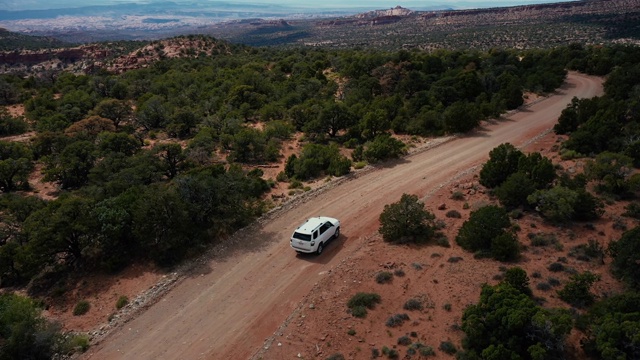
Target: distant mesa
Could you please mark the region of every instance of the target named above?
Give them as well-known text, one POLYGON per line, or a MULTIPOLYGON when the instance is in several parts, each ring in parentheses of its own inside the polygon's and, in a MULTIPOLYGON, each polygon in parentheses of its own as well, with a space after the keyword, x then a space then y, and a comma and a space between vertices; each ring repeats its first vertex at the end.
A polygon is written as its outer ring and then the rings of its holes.
POLYGON ((356 15, 355 17, 360 19, 367 18, 385 17, 394 16, 402 17, 404 16, 408 16, 414 13, 414 11, 403 7, 398 5, 394 8, 389 9, 385 10, 376 10, 363 13, 356 15))
POLYGON ((333 26, 356 25, 362 26, 369 25, 382 25, 397 22, 408 16, 413 15, 415 11, 399 6, 395 6, 397 7, 385 10, 376 10, 362 13, 352 16, 321 21, 316 22, 318 26, 333 26))
POLYGON ((286 21, 282 19, 278 20, 268 20, 258 19, 260 20, 250 22, 250 25, 262 27, 279 28, 287 28, 292 26, 286 21))

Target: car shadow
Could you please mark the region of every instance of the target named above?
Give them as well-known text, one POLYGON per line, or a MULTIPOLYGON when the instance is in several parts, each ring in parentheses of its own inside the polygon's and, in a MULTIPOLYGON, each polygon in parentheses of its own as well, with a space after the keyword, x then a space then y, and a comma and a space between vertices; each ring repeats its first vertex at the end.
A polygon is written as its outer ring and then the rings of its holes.
POLYGON ((331 241, 325 246, 323 251, 321 254, 311 253, 297 253, 296 257, 302 260, 317 264, 326 264, 330 262, 344 247, 349 237, 341 233, 339 237, 331 241))

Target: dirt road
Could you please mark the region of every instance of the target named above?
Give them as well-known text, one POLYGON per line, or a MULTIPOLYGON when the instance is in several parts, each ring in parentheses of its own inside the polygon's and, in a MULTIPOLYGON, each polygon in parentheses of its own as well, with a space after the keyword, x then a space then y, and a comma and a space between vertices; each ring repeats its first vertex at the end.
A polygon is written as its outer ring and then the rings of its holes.
POLYGON ((386 204, 398 201, 403 193, 416 194, 432 209, 439 204, 430 203, 430 194, 480 165, 487 159, 490 150, 504 142, 520 146, 553 126, 561 112, 575 95, 580 98, 602 95, 602 79, 571 73, 563 88, 553 95, 503 119, 488 123, 475 133, 446 141, 430 149, 416 152, 401 160, 376 169, 361 172, 308 196, 305 201, 295 201, 267 217, 258 224, 242 231, 233 238, 233 244, 222 250, 174 287, 170 292, 139 316, 117 329, 107 338, 85 354, 85 358, 96 359, 248 359, 260 349, 265 341, 298 305, 300 301, 327 272, 365 243, 365 239, 377 231, 379 215, 386 204), (298 256, 289 246, 289 237, 293 229, 307 218, 319 214, 339 218, 342 223, 342 236, 327 247, 321 256, 298 256))

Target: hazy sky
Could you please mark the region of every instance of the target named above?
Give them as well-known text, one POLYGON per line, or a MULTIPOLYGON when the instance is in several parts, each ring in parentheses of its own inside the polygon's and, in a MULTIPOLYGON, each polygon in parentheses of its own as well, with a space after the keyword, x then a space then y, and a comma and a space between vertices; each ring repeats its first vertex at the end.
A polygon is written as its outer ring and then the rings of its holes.
POLYGON ((496 1, 488 0, 390 0, 276 0, 228 0, 224 1, 214 0, 0 0, 0 10, 36 10, 87 6, 92 5, 109 5, 138 3, 143 4, 170 1, 178 3, 196 3, 200 5, 209 4, 213 6, 217 3, 267 4, 282 5, 293 7, 318 8, 325 8, 329 7, 340 8, 356 7, 360 8, 383 9, 391 8, 398 5, 412 9, 417 9, 443 5, 454 8, 473 8, 496 7, 559 2, 562 1, 540 0, 519 1, 511 0, 500 0, 496 1))

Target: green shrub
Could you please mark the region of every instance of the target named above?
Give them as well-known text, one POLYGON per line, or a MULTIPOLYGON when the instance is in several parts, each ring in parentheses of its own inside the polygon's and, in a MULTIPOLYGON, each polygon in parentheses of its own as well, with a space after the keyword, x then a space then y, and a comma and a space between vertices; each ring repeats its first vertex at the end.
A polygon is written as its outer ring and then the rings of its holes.
POLYGON ((422 300, 418 298, 413 298, 408 300, 407 300, 403 306, 403 309, 412 311, 413 310, 422 310, 424 306, 423 305, 422 300))
POLYGON ((397 343, 398 345, 402 345, 406 346, 411 344, 412 342, 412 340, 407 336, 405 335, 398 338, 397 343))
POLYGON ((291 135, 295 132, 295 128, 289 123, 281 120, 273 120, 267 122, 264 131, 266 138, 274 138, 282 140, 286 140, 291 138, 291 135))
POLYGON ((460 191, 454 191, 451 196, 451 199, 456 200, 464 200, 465 198, 464 194, 460 191))
POLYGON ((522 172, 517 172, 512 174, 501 184, 495 188, 494 193, 502 205, 509 208, 514 208, 520 206, 527 205, 527 197, 536 190, 534 181, 526 174, 522 172))
POLYGON ((563 271, 565 270, 565 266, 563 264, 556 262, 554 262, 548 266, 548 270, 554 272, 558 272, 563 271))
POLYGON ((347 148, 350 149, 354 149, 359 143, 358 139, 354 138, 348 139, 350 140, 345 141, 343 145, 347 148))
POLYGON ((565 339, 573 327, 573 319, 568 311, 557 309, 550 310, 536 305, 536 300, 518 290, 508 283, 502 282, 495 286, 483 285, 479 303, 470 305, 465 308, 462 318, 461 328, 467 336, 462 340, 466 351, 497 359, 533 359, 529 350, 543 346, 547 351, 542 359, 563 358, 566 348, 565 339), (536 336, 521 336, 530 331, 534 331, 536 336))
POLYGON ((328 145, 323 145, 310 143, 304 146, 299 157, 292 155, 287 159, 285 166, 285 172, 288 177, 294 177, 301 180, 306 180, 324 175, 341 176, 346 174, 350 171, 351 161, 341 154, 338 146, 334 144, 328 145))
POLYGON ((360 169, 364 168, 367 164, 366 162, 362 161, 358 161, 353 164, 354 169, 360 169))
POLYGON ((462 216, 459 211, 455 210, 449 210, 445 215, 446 217, 451 218, 461 218, 462 216))
POLYGON ((394 327, 401 326, 405 321, 409 320, 409 316, 407 314, 403 313, 401 314, 395 314, 389 317, 386 322, 385 325, 389 327, 394 327))
POLYGON ((383 271, 377 273, 375 279, 376 277, 376 282, 379 284, 390 283, 393 278, 393 274, 389 272, 385 271, 383 271))
POLYGON ((366 317, 367 313, 367 308, 364 306, 355 306, 351 308, 351 314, 355 317, 359 318, 363 318, 366 317))
POLYGON ((436 243, 437 245, 443 247, 448 248, 450 247, 450 243, 448 238, 443 234, 439 234, 436 238, 436 243))
POLYGON ((456 353, 457 352, 457 348, 456 347, 452 342, 448 341, 445 341, 440 343, 439 349, 444 352, 450 355, 452 355, 456 353))
POLYGON ((88 335, 84 334, 77 334, 70 336, 66 342, 63 346, 68 353, 72 351, 77 352, 77 351, 81 352, 85 352, 90 346, 90 340, 88 335))
POLYGON ((405 274, 404 270, 399 268, 400 269, 395 269, 393 273, 396 276, 401 277, 405 276, 405 274))
POLYGON ((301 181, 297 180, 292 180, 289 185, 288 188, 291 189, 299 189, 303 188, 303 184, 301 181))
POLYGON ((514 288, 523 293, 530 296, 531 294, 531 290, 529 287, 529 278, 527 275, 526 271, 521 268, 516 266, 508 269, 505 272, 505 282, 509 284, 514 288))
POLYGON ((591 286, 600 279, 600 276, 587 271, 584 273, 573 275, 570 280, 563 289, 559 290, 558 293, 560 299, 573 306, 579 308, 584 308, 593 304, 595 300, 594 296, 590 291, 591 286))
POLYGON ((399 202, 391 204, 385 205, 383 212, 379 215, 380 226, 379 231, 382 235, 384 241, 395 243, 408 243, 406 242, 420 243, 425 242, 431 239, 435 233, 434 215, 424 208, 424 203, 420 202, 416 195, 403 194, 399 202))
POLYGON ((581 154, 574 150, 567 149, 563 149, 560 153, 560 156, 562 160, 570 160, 584 157, 585 156, 581 154))
POLYGON ((61 336, 59 324, 51 322, 42 315, 41 305, 36 303, 33 299, 10 292, 5 292, 0 295, 0 322, 1 326, 0 335, 2 344, 0 348, 0 358, 5 359, 53 359, 57 343, 61 336))
POLYGON ((425 357, 430 356, 435 356, 435 352, 433 348, 434 347, 428 346, 422 346, 424 347, 420 347, 418 351, 420 355, 425 357))
POLYGON ((620 239, 616 241, 612 241, 609 246, 608 251, 613 259, 611 266, 613 273, 617 278, 622 280, 635 289, 640 289, 640 267, 637 262, 640 257, 640 241, 637 240, 640 238, 640 227, 636 227, 623 233, 620 239))
POLYGON ((354 329, 349 329, 347 332, 348 335, 353 336, 356 334, 356 330, 354 329))
POLYGON ((368 293, 360 292, 351 297, 347 304, 348 308, 350 308, 353 316, 358 317, 365 317, 367 313, 367 308, 371 309, 376 305, 374 304, 380 303, 381 299, 380 295, 375 293, 368 293))
POLYGON ((524 212, 522 209, 518 208, 514 209, 509 212, 509 217, 513 219, 519 219, 523 217, 524 216, 524 212))
POLYGON ((123 295, 119 297, 116 303, 116 307, 118 310, 122 308, 128 304, 129 302, 129 298, 123 295))
POLYGON ((451 311, 452 307, 450 303, 447 303, 443 305, 443 309, 449 312, 451 311))
POLYGON ((640 219, 640 202, 634 201, 630 203, 625 207, 625 212, 621 215, 625 216, 630 217, 637 219, 640 219))
POLYGON ((592 259, 604 259, 605 254, 602 245, 593 239, 589 239, 587 244, 582 244, 575 247, 571 249, 568 255, 584 261, 588 261, 592 259))
POLYGON ((397 350, 393 349, 389 349, 388 354, 387 352, 387 357, 390 359, 397 359, 399 356, 399 354, 397 350))
POLYGON ((555 287, 560 285, 561 283, 558 279, 551 277, 550 276, 547 280, 547 281, 550 285, 555 287))
POLYGON ((574 219, 578 221, 587 221, 596 220, 601 217, 604 213, 604 203, 599 199, 584 189, 578 189, 577 192, 578 195, 575 203, 574 204, 574 219))
POLYGON ((340 353, 335 353, 337 354, 330 355, 330 356, 325 359, 327 360, 345 360, 345 357, 340 353))
POLYGON ((608 297, 596 302, 589 310, 588 315, 579 318, 580 322, 576 326, 590 336, 584 340, 584 349, 593 354, 593 358, 604 359, 638 359, 638 331, 640 327, 640 317, 638 313, 640 306, 640 294, 635 291, 628 291, 621 294, 608 297))
POLYGON ((547 291, 551 289, 552 288, 550 284, 546 282, 540 282, 542 283, 538 283, 536 286, 537 289, 543 291, 547 291))
POLYGON ((355 147, 351 155, 353 160, 352 161, 365 163, 364 158, 364 154, 363 156, 364 150, 364 146, 359 144, 360 145, 355 146, 355 147))
POLYGON ((539 233, 537 234, 531 233, 527 235, 531 241, 531 245, 537 247, 542 247, 550 245, 557 243, 557 239, 555 235, 556 234, 551 234, 539 233))
MULTIPOLYGON (((5 107, 1 107, 0 110, 0 137, 8 136, 13 135, 22 134, 28 131, 29 125, 22 116, 14 117, 7 111, 5 107)), ((0 103, 2 102, 0 99, 0 103)))
POLYGON ((472 211, 468 220, 464 222, 456 237, 456 243, 466 250, 474 252, 481 250, 490 250, 493 239, 503 234, 506 228, 511 224, 505 209, 494 205, 490 205, 479 208, 478 210, 472 211))
POLYGON ((80 300, 76 305, 73 310, 73 314, 74 316, 78 316, 86 314, 89 310, 91 306, 89 302, 85 300, 80 300))
POLYGON ((528 196, 528 202, 538 210, 544 218, 555 223, 564 223, 573 219, 575 212, 574 206, 578 199, 578 195, 576 191, 562 186, 556 186, 550 189, 538 190, 528 196))
POLYGON ((406 153, 405 144, 401 141, 396 139, 385 133, 377 136, 374 140, 367 145, 363 153, 364 159, 370 163, 374 163, 388 159, 397 158, 406 153))
POLYGON ((276 176, 276 180, 279 182, 285 182, 289 179, 285 172, 284 171, 280 171, 276 176))
POLYGON ((612 195, 621 196, 626 196, 630 189, 630 184, 628 178, 633 167, 633 159, 630 157, 621 153, 606 151, 598 154, 595 159, 586 161, 584 170, 588 179, 597 181, 596 191, 612 195))
POLYGON ((499 261, 509 261, 517 259, 520 255, 520 245, 515 235, 508 232, 506 232, 492 239, 491 246, 491 254, 493 258, 499 261))
POLYGON ((526 156, 519 150, 509 143, 503 143, 490 151, 489 155, 490 159, 484 164, 480 172, 480 183, 489 188, 493 188, 498 186, 504 182, 509 176, 518 170, 518 164, 521 158, 526 156))
POLYGON ((374 304, 380 303, 381 299, 380 295, 375 293, 369 293, 359 292, 350 299, 348 303, 348 307, 360 306, 364 306, 371 309, 376 305, 374 304))

